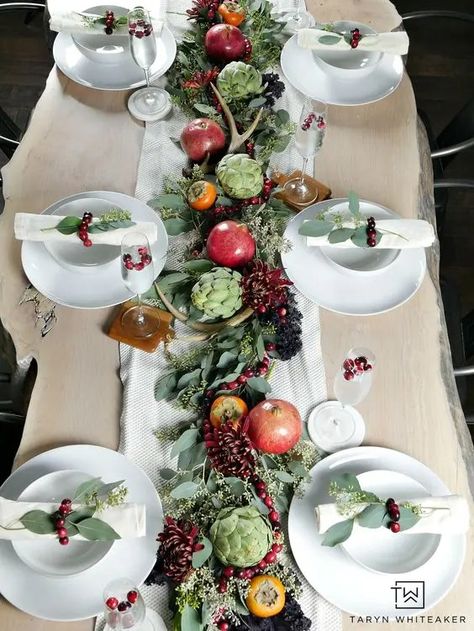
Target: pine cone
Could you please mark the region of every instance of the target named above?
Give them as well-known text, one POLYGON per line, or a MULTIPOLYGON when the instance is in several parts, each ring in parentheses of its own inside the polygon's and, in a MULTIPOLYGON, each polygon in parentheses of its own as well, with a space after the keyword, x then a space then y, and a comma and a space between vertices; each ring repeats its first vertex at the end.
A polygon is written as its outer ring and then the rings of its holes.
POLYGON ((233 476, 241 478, 248 478, 253 472, 255 465, 255 458, 250 440, 244 430, 240 427, 235 427, 232 422, 225 423, 218 427, 213 427, 206 421, 204 428, 207 453, 213 469, 226 476, 233 476))
POLYGON ((189 522, 182 520, 177 522, 171 517, 167 516, 165 519, 165 526, 163 531, 159 534, 157 539, 161 544, 158 550, 158 555, 162 561, 162 567, 164 574, 177 583, 184 581, 192 568, 192 558, 193 552, 203 549, 203 544, 197 544, 198 528, 189 522))

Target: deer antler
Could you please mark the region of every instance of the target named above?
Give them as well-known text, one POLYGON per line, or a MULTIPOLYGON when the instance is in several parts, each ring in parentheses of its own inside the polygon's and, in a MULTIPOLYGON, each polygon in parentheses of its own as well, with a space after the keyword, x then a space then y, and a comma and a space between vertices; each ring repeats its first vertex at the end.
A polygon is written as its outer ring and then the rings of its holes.
POLYGON ((227 153, 235 153, 241 146, 252 134, 255 130, 262 116, 263 108, 260 109, 256 117, 250 127, 243 134, 239 134, 236 125, 234 117, 229 107, 217 88, 212 82, 211 86, 224 112, 227 119, 231 134, 231 141, 227 153))
POLYGON ((190 316, 187 316, 175 308, 165 295, 156 282, 155 283, 155 287, 158 294, 166 308, 174 317, 194 330, 204 333, 211 334, 219 331, 228 326, 236 327, 247 319, 253 314, 253 310, 250 308, 246 308, 225 321, 218 323, 188 322, 190 316))

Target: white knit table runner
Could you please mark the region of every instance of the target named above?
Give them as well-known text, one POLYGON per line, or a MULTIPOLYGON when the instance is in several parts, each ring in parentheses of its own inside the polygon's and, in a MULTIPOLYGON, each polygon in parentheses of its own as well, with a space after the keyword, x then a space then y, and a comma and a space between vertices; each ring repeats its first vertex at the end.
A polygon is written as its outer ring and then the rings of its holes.
MULTIPOLYGON (((154 395, 156 381, 167 365, 161 346, 153 355, 125 345, 120 345, 120 375, 123 386, 123 405, 119 451, 143 469, 159 490, 160 483, 159 469, 176 466, 170 458, 170 444, 158 441, 154 436, 155 430, 173 426, 186 420, 186 412, 165 401, 156 401, 154 395)), ((286 399, 296 404, 303 418, 307 419, 310 409, 327 398, 324 368, 320 343, 319 308, 298 294, 299 307, 303 314, 303 350, 290 361, 278 362, 271 378, 272 396, 286 399)), ((175 176, 180 178, 186 155, 170 140, 179 136, 187 120, 175 107, 171 118, 146 125, 137 178, 136 197, 146 202, 161 191, 164 177, 175 176)), ((299 599, 306 616, 311 618, 313 630, 338 631, 342 628, 341 612, 321 597, 299 574, 303 584, 303 596, 299 599)), ((154 585, 141 588, 146 604, 160 614, 171 630, 171 616, 168 606, 168 589, 154 585)), ((303 98, 285 80, 286 90, 276 107, 287 110, 294 122, 298 122, 303 98)), ((270 166, 284 172, 301 165, 301 158, 291 145, 284 153, 275 155, 270 166)), ((171 237, 167 267, 176 269, 180 248, 176 247, 183 239, 171 237)), ((184 24, 180 16, 168 16, 168 21, 176 37, 180 35, 184 24)), ((175 0, 167 5, 177 12, 183 12, 190 4, 190 0, 175 0)), ((97 620, 96 631, 102 631, 105 619, 101 616, 97 620)), ((280 77, 284 80, 280 69, 280 77)))

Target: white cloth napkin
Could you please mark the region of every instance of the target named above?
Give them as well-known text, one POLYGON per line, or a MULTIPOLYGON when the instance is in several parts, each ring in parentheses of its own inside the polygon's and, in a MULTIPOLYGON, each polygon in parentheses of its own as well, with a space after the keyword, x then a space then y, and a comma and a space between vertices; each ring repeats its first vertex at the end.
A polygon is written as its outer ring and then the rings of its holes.
MULTIPOLYGON (((33 510, 43 510, 49 514, 57 510, 58 505, 53 503, 15 501, 0 497, 0 539, 13 540, 28 540, 42 538, 55 539, 57 534, 40 535, 27 530, 7 530, 3 528, 23 528, 19 519, 26 513, 33 510)), ((103 510, 94 514, 95 517, 105 522, 115 530, 123 539, 142 537, 146 535, 146 505, 130 503, 112 507, 107 507, 103 510)), ((74 537, 79 540, 86 540, 79 534, 74 537)), ((74 509, 80 509, 78 504, 74 509)))
MULTIPOLYGON (((469 529, 469 510, 467 501, 463 497, 456 495, 418 498, 396 502, 400 504, 407 501, 422 507, 422 517, 414 526, 403 532, 407 534, 431 533, 436 534, 463 534, 469 529)), ((335 503, 318 505, 315 510, 318 532, 322 535, 332 526, 348 518, 340 513, 335 503)), ((361 512, 369 505, 362 503, 356 513, 361 512)))
MULTIPOLYGON (((21 213, 16 213, 14 224, 15 237, 20 240, 37 241, 59 241, 80 244, 77 234, 65 235, 56 230, 44 230, 56 226, 65 217, 52 215, 21 213)), ((92 233, 89 237, 93 244, 112 245, 120 246, 125 235, 134 232, 140 233, 146 236, 150 244, 157 240, 157 225, 153 222, 137 222, 128 228, 121 228, 104 232, 92 233)), ((99 222, 99 219, 93 219, 93 223, 99 222)))
MULTIPOLYGON (((89 13, 76 10, 60 8, 55 4, 50 10, 50 19, 49 26, 52 31, 79 34, 104 35, 104 24, 89 24, 83 17, 105 17, 102 15, 89 13)), ((149 8, 155 34, 160 34, 165 20, 166 0, 154 1, 154 6, 149 8)), ((117 26, 112 35, 107 37, 113 37, 113 35, 128 35, 128 24, 117 26)), ((133 5, 128 8, 133 8, 133 5)))
MULTIPOLYGON (((376 227, 383 235, 379 243, 374 247, 378 249, 401 249, 426 247, 431 246, 435 239, 435 235, 433 227, 429 222, 423 220, 407 219, 393 219, 389 220, 376 220, 376 227)), ((320 247, 355 248, 359 247, 349 239, 340 243, 330 243, 328 240, 328 235, 317 237, 307 237, 307 246, 313 246, 320 247)), ((343 227, 350 228, 354 227, 354 223, 349 221, 341 223, 343 227)))
MULTIPOLYGON (((381 52, 396 55, 404 55, 408 53, 409 41, 407 33, 403 31, 397 32, 389 32, 370 35, 364 35, 360 40, 356 50, 373 51, 381 52)), ((326 51, 349 51, 353 50, 343 37, 336 43, 328 44, 321 42, 320 37, 332 35, 332 32, 314 28, 316 29, 303 29, 298 32, 298 44, 301 48, 326 51)))

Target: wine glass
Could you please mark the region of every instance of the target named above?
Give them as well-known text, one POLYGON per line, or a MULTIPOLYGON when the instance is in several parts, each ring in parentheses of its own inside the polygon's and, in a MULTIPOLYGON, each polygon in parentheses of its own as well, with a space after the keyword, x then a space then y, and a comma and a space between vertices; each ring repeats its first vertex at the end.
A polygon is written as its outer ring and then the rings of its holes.
POLYGON ((306 170, 309 159, 314 157, 319 151, 322 145, 326 131, 327 125, 327 104, 323 102, 307 99, 303 104, 299 121, 295 134, 295 143, 297 151, 303 158, 303 164, 300 176, 287 181, 284 186, 286 197, 291 203, 300 204, 308 204, 316 200, 318 195, 318 189, 314 182, 306 179, 306 170))
POLYGON ((142 304, 141 295, 148 291, 153 284, 155 278, 152 254, 147 237, 139 232, 132 232, 123 237, 121 245, 121 269, 124 282, 128 289, 137 295, 138 304, 127 309, 122 316, 122 326, 132 336, 138 338, 150 337, 159 327, 159 319, 155 312, 142 304))
POLYGON ((353 348, 348 353, 340 367, 334 379, 334 394, 343 406, 348 405, 356 405, 362 402, 366 397, 371 389, 372 381, 373 369, 375 362, 375 356, 369 349, 363 348, 353 348))
POLYGON ((285 17, 287 19, 286 26, 290 31, 297 31, 304 28, 310 28, 313 24, 313 20, 311 14, 301 7, 304 6, 304 0, 289 0, 289 10, 285 17))
POLYGON ((141 89, 134 93, 133 97, 133 105, 142 116, 151 118, 162 114, 167 105, 168 101, 165 90, 150 85, 150 70, 157 56, 157 47, 151 19, 149 13, 142 6, 137 6, 128 13, 128 26, 130 37, 130 48, 132 56, 136 64, 144 71, 146 83, 146 87, 141 89))
POLYGON ((146 613, 146 609, 144 601, 138 589, 130 579, 124 578, 120 578, 114 580, 107 584, 103 595, 105 620, 106 618, 107 629, 135 631, 142 631, 146 613))

